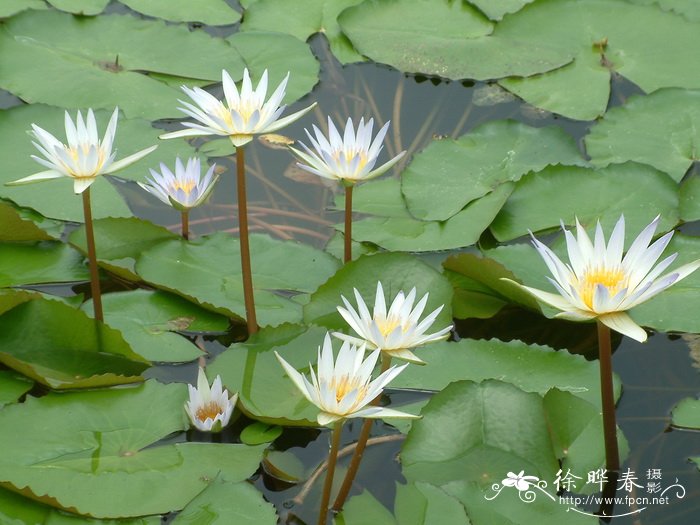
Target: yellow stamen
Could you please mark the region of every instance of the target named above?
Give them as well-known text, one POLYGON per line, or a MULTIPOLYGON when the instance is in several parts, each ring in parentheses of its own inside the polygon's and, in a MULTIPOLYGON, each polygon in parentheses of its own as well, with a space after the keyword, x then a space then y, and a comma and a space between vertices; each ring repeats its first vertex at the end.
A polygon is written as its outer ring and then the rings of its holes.
POLYGON ((388 337, 392 333, 396 327, 400 325, 400 319, 396 318, 389 318, 384 320, 376 320, 376 323, 379 330, 384 337, 388 337))
POLYGON ((187 195, 189 195, 194 187, 196 186, 195 181, 190 179, 191 180, 176 180, 172 182, 170 189, 173 195, 177 190, 181 190, 187 195))
POLYGON ((335 392, 336 402, 341 402, 347 394, 356 389, 360 392, 357 398, 358 402, 364 398, 367 390, 366 386, 358 384, 357 378, 352 378, 347 375, 344 375, 336 382, 335 378, 329 385, 335 392))
POLYGON ((198 408, 195 415, 197 419, 203 422, 209 419, 213 420, 219 415, 223 412, 221 408, 218 403, 212 401, 198 408))
POLYGON ((580 296, 583 301, 589 308, 593 309, 593 300, 595 288, 599 284, 607 288, 609 295, 613 296, 625 287, 627 275, 621 268, 592 268, 586 270, 583 277, 578 284, 578 291, 580 296))

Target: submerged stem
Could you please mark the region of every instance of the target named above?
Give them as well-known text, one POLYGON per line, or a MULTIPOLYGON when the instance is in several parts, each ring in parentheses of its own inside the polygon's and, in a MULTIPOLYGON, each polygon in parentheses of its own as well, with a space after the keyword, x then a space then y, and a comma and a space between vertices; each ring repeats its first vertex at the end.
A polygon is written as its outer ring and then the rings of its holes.
POLYGON ((345 215, 344 238, 344 262, 346 263, 352 261, 352 194, 353 186, 348 184, 345 188, 345 215))
POLYGON ((253 291, 252 274, 249 243, 247 206, 245 176, 245 166, 244 147, 239 145, 236 149, 237 179, 237 191, 240 233, 240 245, 242 276, 244 297, 248 334, 251 335, 258 331, 253 291))
POLYGON ((339 448, 340 440, 342 432, 343 420, 335 422, 333 430, 331 448, 329 455, 326 474, 326 478, 324 484, 319 513, 318 525, 325 525, 327 521, 328 507, 330 500, 330 495, 339 448))
POLYGON ((101 298, 100 285, 94 237, 90 198, 90 189, 89 187, 82 192, 83 207, 85 223, 86 239, 88 252, 89 268, 91 284, 91 293, 93 302, 94 316, 98 321, 104 322, 101 298))
POLYGON ((606 470, 610 472, 619 472, 619 456, 616 432, 616 427, 615 404, 613 386, 611 354, 611 340, 610 329, 605 325, 597 320, 599 351, 600 378, 601 388, 601 394, 603 414, 603 423, 606 459, 606 470))
POLYGON ((181 211, 181 224, 182 236, 185 240, 189 240, 189 212, 185 210, 186 211, 181 211))
MULTIPOLYGON (((373 421, 372 419, 365 419, 363 423, 357 443, 347 471, 332 508, 336 512, 341 510, 348 495, 356 475, 368 441, 373 421)), ((391 356, 383 352, 382 355, 382 364, 380 374, 385 372, 389 368, 391 361, 391 356)), ((371 405, 378 405, 381 399, 381 395, 372 400, 371 405)))

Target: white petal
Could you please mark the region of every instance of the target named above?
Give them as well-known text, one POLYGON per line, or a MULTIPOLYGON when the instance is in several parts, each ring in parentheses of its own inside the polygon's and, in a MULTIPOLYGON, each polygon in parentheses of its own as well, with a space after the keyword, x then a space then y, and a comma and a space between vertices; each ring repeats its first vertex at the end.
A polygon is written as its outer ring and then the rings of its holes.
POLYGON ((142 150, 129 156, 114 162, 102 173, 106 174, 110 174, 122 169, 146 156, 157 148, 157 144, 153 146, 149 147, 142 150))
POLYGON ((645 342, 647 338, 646 332, 630 318, 628 314, 624 312, 612 312, 598 317, 598 318, 603 324, 616 331, 640 342, 645 342))
POLYGON ((74 178, 74 194, 80 194, 84 191, 91 185, 96 181, 96 177, 85 177, 81 178, 74 178))
POLYGON ((65 176, 64 174, 52 169, 53 170, 42 171, 26 177, 13 181, 5 183, 6 186, 20 185, 27 184, 44 180, 59 178, 65 176))

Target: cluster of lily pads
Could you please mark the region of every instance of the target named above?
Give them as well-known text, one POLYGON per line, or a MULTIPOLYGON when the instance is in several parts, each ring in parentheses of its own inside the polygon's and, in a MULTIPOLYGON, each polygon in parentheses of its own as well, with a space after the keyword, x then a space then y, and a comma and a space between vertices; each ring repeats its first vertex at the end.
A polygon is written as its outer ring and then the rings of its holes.
MULTIPOLYGON (((429 363, 393 370, 391 388, 436 392, 399 409, 420 418, 386 420, 404 435, 399 464, 406 483, 397 483, 392 513, 368 491, 352 493, 338 519, 352 525, 370 516, 376 523, 424 523, 438 516, 446 523, 595 523, 545 499, 528 505, 504 491, 497 506, 484 498, 485 491, 514 471, 552 480, 560 469, 584 474, 607 463, 597 364, 568 351, 517 341, 463 339, 437 342, 419 338, 430 326, 449 327, 457 319, 489 319, 513 307, 581 321, 594 320, 641 341, 646 330, 700 332, 700 321, 692 306, 698 298, 700 243, 691 229, 653 241, 654 234, 700 218, 696 165, 700 123, 700 68, 692 67, 687 49, 700 40, 700 15, 694 2, 643 0, 437 0, 311 0, 290 11, 281 0, 246 0, 237 30, 224 38, 205 33, 195 24, 234 25, 241 16, 224 1, 113 0, 98 0, 13 0, 0 4, 0 86, 28 104, 0 111, 1 182, 12 182, 36 172, 32 154, 47 168, 38 178, 58 178, 30 188, 0 185, 0 450, 0 521, 23 523, 160 523, 160 515, 176 511, 173 523, 198 523, 205 511, 226 523, 276 523, 279 513, 248 480, 259 468, 292 484, 315 479, 290 452, 275 447, 283 427, 331 425, 357 412, 384 417, 392 412, 368 405, 378 392, 369 380, 379 354, 360 351, 363 343, 387 356, 429 363), (255 135, 279 131, 282 107, 308 93, 319 79, 319 64, 305 40, 323 31, 334 59, 344 64, 371 59, 405 72, 456 80, 491 81, 486 87, 569 119, 593 121, 578 145, 561 128, 498 120, 453 137, 436 136, 422 148, 403 146, 400 124, 375 113, 377 137, 367 112, 337 129, 349 116, 334 106, 293 150, 303 170, 341 182, 346 218, 325 250, 267 235, 228 234, 190 235, 189 210, 221 195, 225 180, 245 180, 244 150, 255 135), (111 173, 116 170, 180 212, 181 235, 132 215, 111 173), (153 363, 189 363, 203 356, 203 338, 225 348, 189 386, 146 378, 153 363), (189 426, 217 430, 242 414, 255 421, 229 443, 208 443, 189 426), (181 117, 180 106, 193 121, 164 137, 194 137, 193 141, 161 140, 151 121, 181 117), (225 157, 236 154, 237 177, 211 165, 202 178, 202 156, 225 157), (377 323, 387 292, 402 315, 398 325, 377 323), (611 90, 625 78, 644 93, 610 103, 611 90), (88 281, 93 271, 89 301, 58 284, 88 281), (346 340, 334 364, 327 332, 346 340), (355 186, 396 166, 402 174, 355 186), (374 169, 383 143, 391 160, 374 169), (530 245, 527 230, 552 239, 530 245), (279 88, 265 103, 268 79, 279 88), (92 195, 86 207, 71 192, 92 195), (631 243, 623 239, 626 232, 643 232, 631 243), (362 299, 375 296, 373 315, 362 299), (653 266, 664 249, 674 255, 653 266), (415 356, 410 346, 430 342, 415 356), (415 293, 424 297, 412 315, 415 293), (101 141, 96 128, 109 121, 101 141), (242 334, 235 343, 221 335, 242 334)), ((673 421, 679 427, 700 428, 699 401, 687 398, 674 410, 673 421)), ((315 500, 294 510, 315 518, 322 515, 315 500)), ((621 387, 609 371, 609 396, 619 397, 621 387)), ((334 438, 360 448, 355 439, 338 431, 334 438)), ((360 440, 387 426, 364 427, 360 440)), ((618 428, 622 460, 628 447, 618 428)))

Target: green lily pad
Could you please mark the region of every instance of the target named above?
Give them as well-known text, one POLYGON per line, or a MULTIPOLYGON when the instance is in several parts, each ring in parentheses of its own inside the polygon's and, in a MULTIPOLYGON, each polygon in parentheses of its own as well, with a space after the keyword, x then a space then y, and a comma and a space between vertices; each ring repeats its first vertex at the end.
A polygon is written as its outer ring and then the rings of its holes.
POLYGON ((203 31, 190 31, 187 27, 169 24, 162 21, 141 19, 131 16, 113 14, 89 19, 81 19, 57 12, 46 11, 13 18, 7 25, 7 29, 15 38, 30 39, 72 56, 79 55, 100 63, 112 63, 118 54, 120 68, 129 71, 150 71, 189 78, 221 81, 221 68, 242 74, 244 65, 238 53, 230 48, 222 39, 211 37, 203 31), (124 39, 123 35, 138 32, 139 39, 124 39))
POLYGON ((647 96, 637 96, 630 98, 624 106, 613 108, 599 121, 591 129, 585 140, 587 150, 593 164, 597 166, 606 166, 612 163, 621 163, 632 160, 650 165, 670 175, 675 181, 679 182, 693 163, 700 158, 700 91, 677 89, 664 89, 647 96))
MULTIPOLYGON (((445 221, 424 221, 413 218, 405 208, 401 211, 399 207, 392 208, 390 216, 378 216, 365 218, 353 223, 352 238, 357 241, 373 243, 388 250, 417 252, 445 250, 468 246, 477 242, 481 234, 486 230, 498 213, 513 189, 512 184, 502 184, 482 198, 473 201, 463 209, 445 221)), ((359 211, 382 207, 387 200, 387 192, 396 196, 391 198, 392 202, 401 202, 399 183, 395 178, 358 187, 357 200, 359 205, 353 208, 359 211), (378 203, 373 202, 376 197, 378 203)), ((342 230, 343 226, 338 224, 337 229, 342 230)))
MULTIPOLYGON (((569 392, 553 388, 544 397, 544 404, 547 415, 557 456, 562 459, 562 472, 570 471, 582 479, 576 480, 571 492, 590 494, 603 490, 599 484, 587 482, 587 473, 605 467, 605 448, 602 415, 598 402, 594 405, 569 392)), ((627 441, 618 427, 617 436, 620 452, 620 461, 623 463, 629 452, 627 441)))
POLYGON ((434 322, 434 326, 438 329, 451 324, 451 299, 452 289, 448 281, 440 273, 414 257, 405 254, 391 253, 381 253, 373 255, 366 255, 346 264, 332 277, 313 293, 309 302, 304 308, 304 318, 307 323, 313 323, 336 329, 347 329, 347 325, 335 308, 342 305, 341 294, 357 307, 353 289, 357 289, 370 309, 374 303, 378 281, 381 281, 388 306, 401 289, 407 294, 415 286, 418 300, 426 293, 430 294, 425 310, 425 315, 444 304, 444 307, 434 322))
POLYGON ((515 275, 502 265, 490 258, 468 253, 464 253, 449 257, 442 263, 447 275, 455 288, 453 304, 454 316, 459 319, 464 319, 472 317, 483 318, 488 318, 497 313, 507 302, 514 301, 535 310, 539 309, 537 301, 529 294, 503 281, 502 278, 516 280, 515 275))
MULTIPOLYGON (((597 516, 586 515, 570 510, 578 508, 560 504, 558 498, 555 494, 557 488, 552 488, 553 477, 548 480, 548 488, 543 491, 537 491, 534 499, 526 503, 521 499, 526 497, 513 487, 504 487, 497 496, 492 488, 473 481, 455 481, 441 487, 445 492, 458 499, 465 507, 473 525, 530 525, 535 523, 539 525, 559 525, 565 523, 569 525, 599 525, 599 520, 597 516)), ((503 466, 503 478, 510 470, 506 462, 503 466)), ((524 475, 532 475, 530 471, 526 471, 524 475)))
POLYGON ((10 403, 14 403, 23 395, 33 387, 33 382, 24 377, 19 375, 12 371, 6 370, 0 370, 0 408, 10 403))
MULTIPOLYGON (((103 298, 103 306, 106 324, 120 331, 125 340, 134 351, 150 361, 161 362, 185 362, 194 360, 203 355, 203 351, 187 339, 175 332, 223 332, 229 327, 228 319, 197 306, 181 297, 160 291, 140 290, 106 294, 103 298)), ((87 312, 92 312, 92 300, 82 307, 87 312)))
POLYGON ((501 298, 491 289, 477 280, 465 276, 450 270, 445 270, 444 274, 448 279, 454 288, 453 303, 453 314, 456 319, 465 319, 472 318, 487 319, 492 317, 498 313, 503 307, 507 305, 508 301, 501 298))
POLYGON ((31 284, 84 281, 88 278, 87 268, 83 265, 83 257, 71 247, 55 241, 44 241, 32 244, 8 243, 0 243, 0 287, 15 286, 31 284))
POLYGON ((55 232, 60 238, 60 231, 63 225, 57 222, 42 217, 32 210, 23 210, 19 209, 10 201, 4 201, 0 200, 0 241, 6 242, 23 241, 37 241, 54 239, 58 237, 48 234, 48 231, 55 232), (29 217, 36 217, 37 222, 32 221, 29 217), (42 226, 37 225, 38 221, 42 226))
MULTIPOLYGON (((207 372, 210 377, 221 376, 223 384, 230 390, 239 392, 238 405, 245 414, 268 424, 278 425, 317 426, 316 418, 319 409, 307 401, 286 373, 274 355, 275 350, 293 366, 304 373, 308 372, 309 363, 316 363, 318 347, 322 344, 326 330, 318 327, 306 327, 286 324, 278 327, 264 329, 253 335, 244 343, 235 344, 227 351, 219 355, 207 368, 207 372)), ((336 342, 336 349, 340 347, 340 342, 336 342)))
POLYGON ((696 175, 688 178, 681 183, 680 188, 680 196, 679 209, 680 219, 686 222, 700 220, 700 178, 696 175))
POLYGON ((674 408, 672 412, 672 422, 674 426, 687 428, 700 429, 700 400, 691 398, 686 398, 679 402, 674 408))
POLYGON ((179 91, 139 73, 128 71, 112 72, 115 57, 111 57, 111 63, 104 65, 96 64, 93 60, 79 56, 73 56, 30 38, 16 37, 4 29, 0 33, 0 67, 9 73, 0 79, 0 87, 10 92, 29 103, 44 103, 75 108, 91 107, 108 109, 119 106, 127 115, 152 119, 181 116, 181 112, 177 111, 177 100, 181 95, 179 91), (53 82, 45 82, 50 77, 53 82), (35 64, 42 64, 40 69, 35 64))
MULTIPOLYGON (((546 346, 528 345, 519 341, 504 342, 496 340, 477 340, 463 339, 458 342, 441 342, 429 344, 417 351, 417 355, 429 364, 424 367, 408 367, 392 383, 392 387, 436 391, 445 389, 450 383, 461 380, 481 381, 494 379, 513 384, 523 391, 544 394, 554 386, 596 406, 600 406, 600 393, 598 364, 587 360, 582 356, 563 351, 556 351, 546 346)), ((615 376, 615 386, 616 398, 620 395, 621 383, 615 376)))
POLYGON ((469 3, 477 7, 492 20, 500 20, 507 14, 511 14, 516 12, 526 5, 533 2, 535 0, 468 0, 469 3))
MULTIPOLYGON (((678 223, 678 188, 668 175, 648 166, 629 162, 595 170, 587 168, 556 166, 548 167, 537 173, 531 173, 520 180, 490 228, 497 240, 504 242, 534 232, 558 227, 562 221, 568 225, 574 225, 576 216, 591 232, 598 218, 607 232, 624 212, 628 232, 640 232, 657 215, 661 215, 660 231, 666 231, 678 223)), ((628 242, 637 235, 628 234, 628 242)))
POLYGON ((282 427, 275 425, 270 425, 260 422, 256 422, 247 426, 241 431, 240 438, 243 443, 250 445, 256 445, 266 443, 271 443, 281 435, 283 431, 282 427))
MULTIPOLYGON (((93 222, 96 250, 99 265, 123 278, 134 281, 141 280, 135 272, 136 260, 141 253, 164 242, 178 239, 177 235, 164 228, 153 224, 147 221, 135 218, 105 218, 93 222)), ((68 240, 86 255, 87 251, 84 226, 72 232, 68 240)))
POLYGON ((526 46, 550 45, 577 55, 572 66, 530 78, 502 80, 501 85, 535 106, 579 120, 592 120, 604 113, 607 106, 612 73, 618 73, 636 84, 648 93, 663 87, 700 88, 700 70, 695 66, 694 57, 686 51, 700 46, 700 35, 695 24, 673 14, 663 12, 653 6, 641 6, 622 1, 597 0, 534 2, 513 15, 505 17, 494 30, 494 38, 521 38, 527 42, 526 46))
POLYGON ((47 0, 48 3, 57 9, 77 15, 92 16, 100 14, 111 0, 47 0))
POLYGON ((175 22, 199 22, 207 25, 214 26, 235 24, 241 17, 240 13, 231 8, 224 0, 198 0, 194 2, 173 2, 169 0, 118 0, 123 4, 136 11, 149 16, 175 22))
POLYGON ((652 4, 656 5, 665 11, 669 11, 683 16, 689 20, 696 22, 700 21, 700 5, 693 0, 630 0, 632 3, 644 5, 648 5, 652 4))
POLYGON ((241 26, 241 31, 272 31, 291 34, 300 40, 305 41, 312 35, 321 31, 329 41, 332 52, 341 63, 346 64, 352 62, 362 61, 363 57, 357 53, 348 39, 341 31, 337 21, 338 15, 347 7, 356 5, 363 0, 307 0, 295 6, 293 10, 287 9, 285 4, 279 0, 258 0, 246 7, 244 20, 241 26))
POLYGON ((165 445, 153 445, 159 440, 189 427, 183 407, 187 390, 183 384, 164 385, 150 381, 135 388, 112 389, 47 396, 6 407, 0 413, 0 445, 13 453, 0 461, 0 483, 39 501, 84 515, 100 518, 131 517, 181 510, 215 479, 232 482, 242 481, 257 469, 264 447, 207 443, 180 443, 165 445), (15 429, 24 427, 29 420, 33 421, 35 433, 16 433, 15 429))
POLYGON ((300 458, 290 451, 267 450, 262 464, 266 474, 288 483, 299 483, 307 478, 305 467, 300 458))
POLYGON ((4 488, 0 488, 0 522, 10 525, 40 524, 45 525, 160 525, 161 521, 160 516, 154 516, 122 520, 100 520, 78 516, 74 514, 69 514, 25 497, 4 488))
POLYGON ((417 482, 405 485, 397 484, 397 488, 395 504, 395 512, 397 520, 401 525, 425 525, 436 522, 450 523, 456 525, 471 525, 464 506, 456 499, 446 493, 438 487, 425 482, 417 482))
MULTIPOLYGON (((45 217, 83 223, 82 199, 73 193, 73 181, 68 177, 26 185, 9 187, 2 184, 43 170, 42 166, 29 157, 40 154, 26 134, 33 122, 53 134, 60 140, 65 140, 64 109, 38 104, 33 104, 0 111, 0 135, 6 138, 0 145, 0 154, 5 159, 0 170, 0 195, 20 205, 35 209, 45 217)), ((115 148, 118 160, 151 145, 158 144, 158 148, 142 160, 118 172, 119 177, 141 180, 145 180, 149 167, 156 167, 160 161, 172 166, 177 155, 183 158, 194 154, 194 149, 187 144, 176 141, 164 141, 159 144, 157 138, 160 132, 151 126, 150 122, 140 119, 120 119, 115 138, 115 148)), ((123 198, 114 186, 108 182, 109 177, 99 177, 90 189, 93 217, 124 217, 132 215, 123 198)), ((97 110, 95 114, 100 135, 104 134, 111 112, 97 110)), ((36 216, 39 226, 52 232, 56 229, 56 223, 44 222, 41 216, 36 216)), ((75 112, 70 113, 75 118, 75 112)))
POLYGON ((582 166, 586 164, 571 137, 558 127, 536 128, 512 121, 494 121, 483 125, 457 139, 434 140, 425 150, 415 156, 402 175, 401 187, 409 212, 416 218, 426 220, 446 220, 460 211, 469 203, 488 194, 505 182, 515 182, 528 172, 541 170, 547 166, 557 164, 582 166))
MULTIPOLYGON (((269 73, 269 81, 270 91, 282 81, 289 71, 290 73, 285 95, 284 102, 291 103, 309 93, 319 80, 320 65, 307 44, 301 40, 288 34, 265 31, 248 31, 236 33, 226 40, 237 50, 251 71, 253 77, 259 77, 266 68, 269 73)), ((290 10, 285 10, 288 16, 290 10)))
POLYGON ((274 506, 263 498, 263 494, 246 482, 233 483, 217 481, 212 483, 183 509, 172 522, 175 525, 200 525, 204 523, 229 523, 239 525, 274 525, 278 523, 278 518, 274 506))
POLYGON ((198 153, 199 153, 209 158, 216 157, 225 157, 235 155, 235 148, 228 137, 210 140, 206 140, 198 149, 198 153))
POLYGON ((140 374, 148 367, 148 362, 132 351, 117 331, 95 321, 80 311, 58 301, 35 299, 20 304, 0 316, 0 362, 49 387, 59 389, 94 387, 142 381, 140 374))
POLYGON ((111 15, 81 19, 54 10, 13 17, 4 27, 0 37, 0 64, 8 74, 4 76, 0 86, 28 101, 73 107, 113 108, 116 104, 129 116, 145 117, 151 119, 182 116, 177 109, 177 99, 183 97, 180 91, 138 72, 150 71, 190 78, 220 81, 222 67, 237 72, 243 70, 243 61, 225 41, 208 36, 204 31, 189 31, 185 26, 167 25, 163 21, 141 20, 131 16, 111 15), (122 35, 139 33, 139 39, 124 39, 122 35), (53 78, 48 84, 45 78, 53 78))
POLYGON ((5 0, 0 7, 0 18, 7 18, 12 16, 25 10, 34 9, 32 10, 43 9, 47 9, 46 3, 42 0, 5 0))
POLYGON ((525 471, 542 479, 553 479, 559 467, 548 428, 542 398, 534 393, 526 393, 511 384, 489 380, 478 384, 471 381, 454 382, 435 395, 422 411, 423 418, 414 422, 402 447, 401 458, 403 473, 409 481, 425 481, 440 486, 455 480, 476 482, 485 487, 503 479, 508 471, 525 471))
MULTIPOLYGON (((193 241, 174 240, 161 243, 141 254, 136 264, 136 272, 147 282, 192 300, 206 308, 240 320, 245 318, 240 265, 239 243, 237 239, 223 233, 218 233, 211 236, 199 238, 193 241)), ((251 235, 250 240, 257 319, 261 326, 301 321, 302 306, 309 294, 313 292, 336 271, 339 263, 335 258, 311 247, 293 242, 278 241, 262 235, 251 235), (280 261, 284 261, 284 269, 280 265, 280 261)))
POLYGON ((488 80, 508 76, 527 76, 552 70, 572 61, 571 50, 546 45, 523 44, 522 35, 499 37, 492 35, 495 26, 475 8, 464 2, 421 0, 400 0, 384 1, 372 0, 347 9, 337 18, 342 29, 360 53, 378 62, 388 64, 403 72, 430 74, 457 80, 464 79, 488 80))
POLYGON ((335 523, 338 525, 397 525, 397 521, 389 510, 368 491, 364 490, 362 493, 351 497, 343 507, 342 511, 336 516, 335 523))

